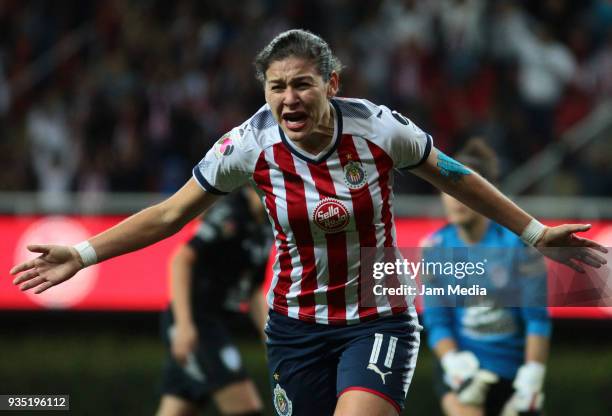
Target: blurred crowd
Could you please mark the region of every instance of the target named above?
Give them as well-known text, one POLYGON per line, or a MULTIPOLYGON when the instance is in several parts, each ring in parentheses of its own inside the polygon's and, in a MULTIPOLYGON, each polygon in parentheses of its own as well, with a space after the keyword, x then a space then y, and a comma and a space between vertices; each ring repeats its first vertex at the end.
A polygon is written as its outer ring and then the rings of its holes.
MULTIPOLYGON (((504 175, 558 139, 612 93, 612 1, 409 0, 356 1, 344 0, 246 0, 242 1, 82 0, 44 1, 0 0, 0 177, 0 190, 115 192, 132 191, 173 192, 190 176, 191 169, 222 134, 246 119, 264 103, 262 88, 255 79, 252 62, 257 51, 282 30, 299 26, 320 34, 328 41, 345 66, 341 79, 341 95, 365 98, 398 110, 432 134, 438 148, 450 154, 472 136, 482 136, 499 152, 504 175)), ((612 187, 612 135, 564 159, 551 193, 573 195, 605 195, 612 187)), ((399 179, 399 192, 430 192, 430 187, 407 175, 399 179)))

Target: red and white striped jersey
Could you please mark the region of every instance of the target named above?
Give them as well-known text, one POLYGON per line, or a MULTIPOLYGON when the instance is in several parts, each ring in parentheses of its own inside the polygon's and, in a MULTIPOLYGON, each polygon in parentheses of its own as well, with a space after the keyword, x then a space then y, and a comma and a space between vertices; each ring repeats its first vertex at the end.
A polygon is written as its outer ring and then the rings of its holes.
POLYGON ((264 106, 247 121, 221 138, 193 170, 194 177, 207 192, 223 195, 248 182, 253 183, 259 190, 275 233, 276 253, 273 278, 267 299, 270 307, 280 313, 302 320, 326 324, 352 324, 382 316, 405 312, 412 305, 396 305, 379 301, 373 305, 364 301, 366 287, 371 287, 372 275, 361 275, 360 258, 362 247, 395 247, 396 240, 393 217, 393 169, 415 167, 426 160, 432 148, 432 138, 400 114, 362 99, 333 98, 331 102, 335 115, 335 132, 330 145, 316 156, 304 152, 288 140, 276 122, 268 106, 264 106))

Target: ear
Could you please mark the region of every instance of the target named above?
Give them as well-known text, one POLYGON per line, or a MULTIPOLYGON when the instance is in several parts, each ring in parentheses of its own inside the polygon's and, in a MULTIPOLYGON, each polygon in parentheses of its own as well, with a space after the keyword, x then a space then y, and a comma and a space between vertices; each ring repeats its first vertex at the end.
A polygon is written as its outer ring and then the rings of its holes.
POLYGON ((330 78, 328 82, 327 91, 327 97, 330 98, 335 97, 339 89, 339 76, 337 72, 333 71, 331 72, 330 78))

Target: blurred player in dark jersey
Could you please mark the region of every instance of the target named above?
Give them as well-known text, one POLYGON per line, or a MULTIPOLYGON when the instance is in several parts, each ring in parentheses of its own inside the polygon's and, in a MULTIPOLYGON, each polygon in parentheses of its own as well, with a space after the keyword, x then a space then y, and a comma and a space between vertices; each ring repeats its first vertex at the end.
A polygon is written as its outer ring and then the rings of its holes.
MULTIPOLYGON (((463 252, 465 257, 491 254, 487 267, 491 272, 478 280, 481 285, 499 293, 503 290, 509 293, 526 293, 519 299, 506 299, 505 303, 513 303, 512 308, 495 301, 494 291, 471 306, 440 307, 445 297, 425 296, 424 325, 429 334, 428 341, 439 360, 435 377, 435 388, 445 414, 449 416, 482 416, 539 415, 543 404, 543 386, 546 362, 548 355, 551 324, 544 300, 538 301, 531 299, 545 299, 546 269, 543 260, 534 249, 531 253, 514 233, 470 209, 450 196, 443 194, 442 198, 449 223, 429 237, 425 245, 431 247, 424 251, 429 262, 453 250, 453 261, 466 261, 457 257, 463 252)), ((498 174, 496 155, 481 139, 473 139, 454 157, 495 184, 498 174)), ((434 280, 445 285, 446 281, 440 276, 431 276, 429 286, 434 286, 434 280)))
POLYGON ((222 415, 260 415, 262 403, 254 385, 243 369, 240 353, 232 341, 227 324, 232 319, 241 318, 241 311, 248 304, 249 312, 258 332, 262 333, 268 309, 261 289, 271 242, 271 236, 263 207, 255 191, 250 186, 239 190, 208 211, 191 240, 179 248, 171 260, 171 304, 162 317, 162 335, 169 350, 163 374, 161 403, 158 412, 159 416, 195 415, 211 398, 222 415))

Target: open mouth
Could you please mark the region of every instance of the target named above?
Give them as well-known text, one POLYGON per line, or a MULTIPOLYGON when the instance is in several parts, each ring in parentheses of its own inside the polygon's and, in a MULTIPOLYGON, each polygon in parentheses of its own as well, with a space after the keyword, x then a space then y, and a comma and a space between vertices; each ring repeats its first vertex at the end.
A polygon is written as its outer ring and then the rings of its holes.
POLYGON ((298 131, 302 129, 306 124, 307 114, 303 112, 294 112, 290 113, 285 113, 281 116, 287 128, 293 131, 298 131))

